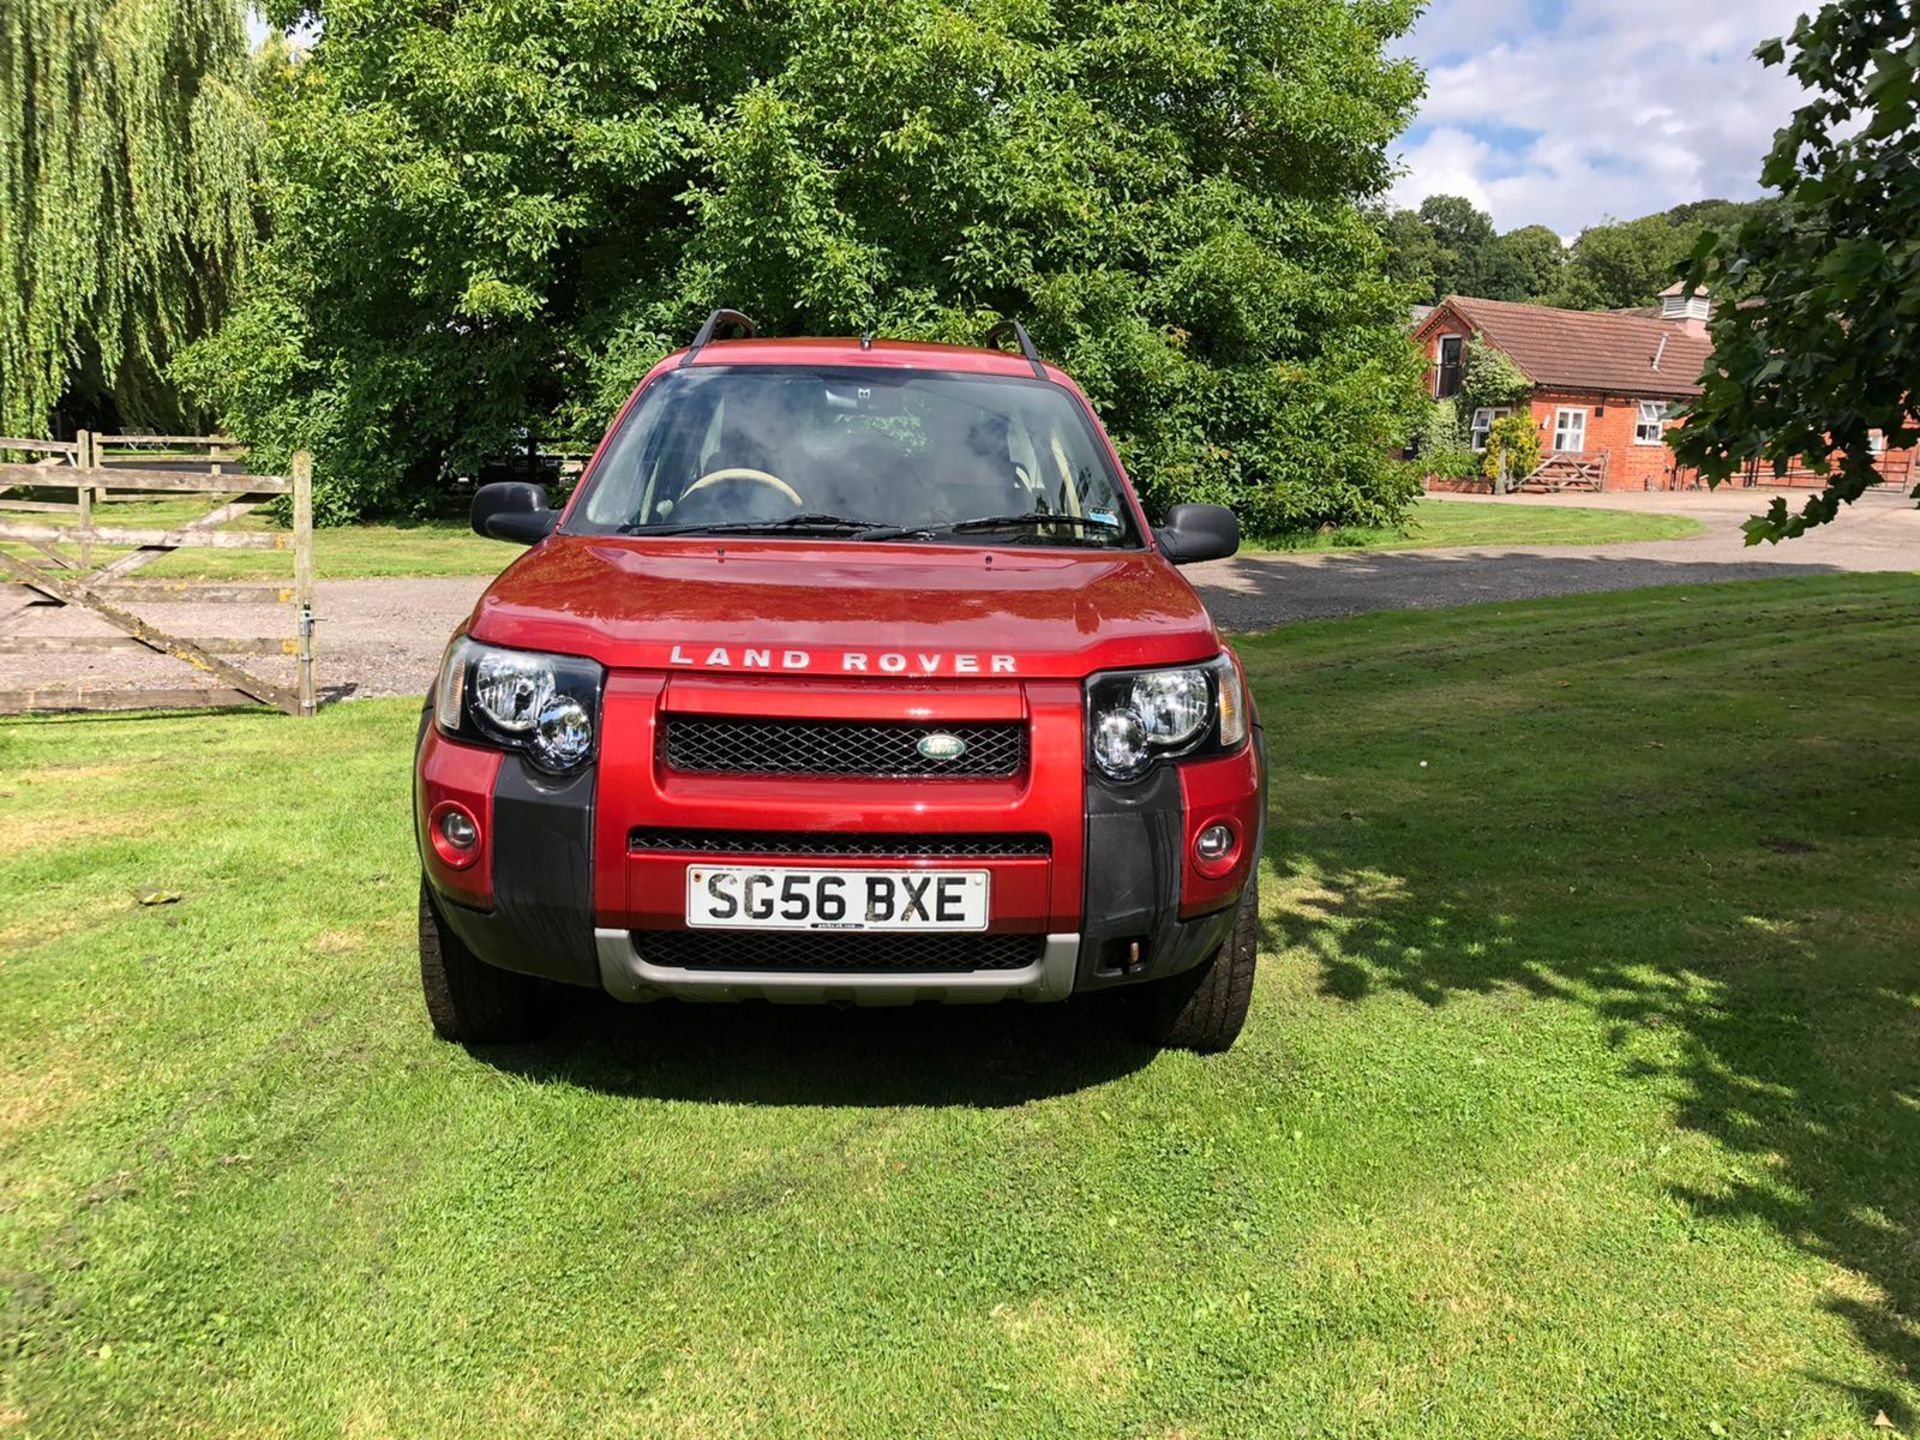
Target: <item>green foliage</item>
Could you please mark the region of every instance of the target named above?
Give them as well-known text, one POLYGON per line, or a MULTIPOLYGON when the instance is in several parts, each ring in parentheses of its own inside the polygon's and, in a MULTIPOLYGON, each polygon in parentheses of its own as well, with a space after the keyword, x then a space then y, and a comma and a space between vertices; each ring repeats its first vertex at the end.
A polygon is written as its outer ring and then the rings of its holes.
POLYGON ((1378 221, 1387 246, 1389 272, 1410 290, 1420 303, 1438 303, 1452 294, 1517 301, 1538 298, 1554 282, 1565 254, 1558 237, 1544 226, 1534 225, 1497 236, 1490 217, 1461 196, 1435 195, 1425 199, 1417 210, 1395 210, 1378 221))
POLYGON ((1537 302, 1571 309, 1613 309, 1651 305, 1690 254, 1705 226, 1736 225, 1749 218, 1770 223, 1776 202, 1695 201, 1637 220, 1604 222, 1586 229, 1570 248, 1546 225, 1529 225, 1497 236, 1490 218, 1459 196, 1432 196, 1417 210, 1396 210, 1378 221, 1387 248, 1390 273, 1422 303, 1438 303, 1451 293, 1498 300, 1537 302))
POLYGON ((1406 287, 1417 303, 1434 304, 1445 297, 1441 284, 1442 259, 1439 244, 1432 231, 1415 209, 1401 209, 1382 216, 1379 222, 1386 247, 1388 269, 1393 278, 1406 287))
POLYGON ((1491 426, 1486 447, 1481 457, 1481 473, 1489 479, 1515 481, 1531 474, 1540 464, 1542 450, 1539 432, 1530 409, 1521 409, 1497 418, 1491 426))
POLYGON ((977 343, 997 316, 1015 314, 1092 395, 1154 509, 1183 498, 1232 502, 1252 530, 1395 517, 1413 488, 1388 455, 1418 422, 1419 374, 1376 228, 1360 210, 1390 179, 1385 145, 1405 124, 1421 84, 1415 67, 1383 53, 1411 22, 1413 0, 1156 0, 1135 4, 816 0, 746 7, 727 0, 330 0, 313 54, 269 85, 275 231, 247 305, 181 368, 233 428, 274 456, 303 444, 316 452, 326 515, 407 505, 503 446, 518 427, 591 437, 649 366, 721 303, 748 310, 769 334, 880 334, 977 343))
POLYGON ((1472 478, 1477 472, 1477 457, 1472 450, 1459 404, 1453 396, 1429 402, 1414 444, 1418 470, 1421 474, 1456 479, 1472 478))
POLYGON ((1567 259, 1567 249, 1557 234, 1545 225, 1533 224, 1516 229, 1498 237, 1493 243, 1487 265, 1489 284, 1487 298, 1516 300, 1533 299, 1546 295, 1554 289, 1567 259))
POLYGON ((1416 218, 1432 238, 1435 250, 1434 292, 1437 300, 1452 294, 1481 294, 1485 283, 1484 253, 1496 238, 1491 219, 1461 196, 1435 195, 1421 201, 1416 218))
POLYGON ((1421 474, 1453 479, 1472 479, 1482 476, 1482 455, 1472 450, 1469 423, 1474 409, 1526 405, 1533 384, 1504 353, 1484 343, 1466 345, 1461 394, 1430 401, 1413 445, 1421 474))
POLYGON ((258 123, 245 95, 245 44, 240 7, 229 0, 6 0, 0 7, 0 431, 41 435, 63 399, 94 415, 109 407, 123 423, 167 424, 177 419, 177 403, 162 377, 171 354, 219 317, 257 236, 252 194, 257 173, 258 123))
POLYGON ((1781 498, 1746 526, 1749 543, 1787 539, 1829 520, 1880 478, 1869 449, 1873 430, 1898 449, 1920 441, 1920 169, 1913 158, 1920 141, 1920 43, 1912 8, 1895 0, 1842 0, 1800 20, 1788 41, 1770 40, 1754 53, 1764 65, 1785 64, 1806 89, 1808 98, 1779 132, 1759 178, 1782 192, 1776 223, 1752 220, 1705 235, 1693 253, 1689 279, 1722 293, 1745 290, 1759 303, 1717 306, 1712 325, 1716 364, 1671 442, 1680 459, 1717 484, 1757 458, 1782 471, 1798 459, 1829 476, 1824 488, 1793 514, 1781 498))
POLYGON ((1533 383, 1506 354, 1489 343, 1470 343, 1465 346, 1461 392, 1462 408, 1468 412, 1481 407, 1508 407, 1525 404, 1532 394, 1533 383))
POLYGON ((1557 286, 1547 297, 1550 304, 1577 309, 1615 309, 1650 304, 1671 282, 1698 235, 1698 226, 1674 225, 1658 214, 1631 221, 1606 223, 1585 229, 1572 246, 1557 286))

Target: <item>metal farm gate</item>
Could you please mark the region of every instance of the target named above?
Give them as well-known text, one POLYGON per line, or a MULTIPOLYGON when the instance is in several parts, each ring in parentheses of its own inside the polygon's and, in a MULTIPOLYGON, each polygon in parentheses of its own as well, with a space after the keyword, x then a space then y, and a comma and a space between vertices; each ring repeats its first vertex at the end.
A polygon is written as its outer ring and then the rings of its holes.
POLYGON ((37 460, 0 464, 0 583, 22 587, 33 601, 83 609, 114 634, 32 635, 18 633, 33 604, 0 618, 0 714, 58 710, 114 710, 261 703, 295 715, 312 715, 316 701, 313 658, 314 578, 310 456, 298 453, 287 476, 245 474, 236 441, 204 436, 104 436, 83 432, 72 442, 0 437, 0 462, 11 452, 37 460), (173 658, 218 684, 159 688, 73 684, 71 677, 49 684, 10 685, 5 657, 83 654, 135 649, 173 658), (291 551, 294 571, 290 582, 209 583, 138 578, 137 572, 180 548, 291 551), (291 635, 246 637, 178 635, 152 619, 150 610, 187 602, 291 605, 291 635), (100 523, 117 503, 203 497, 210 508, 183 522, 155 528, 100 523), (244 531, 221 528, 281 495, 291 498, 291 531, 244 531), (231 657, 288 656, 295 662, 292 686, 257 676, 231 657), (106 546, 128 552, 95 567, 95 550, 106 546))

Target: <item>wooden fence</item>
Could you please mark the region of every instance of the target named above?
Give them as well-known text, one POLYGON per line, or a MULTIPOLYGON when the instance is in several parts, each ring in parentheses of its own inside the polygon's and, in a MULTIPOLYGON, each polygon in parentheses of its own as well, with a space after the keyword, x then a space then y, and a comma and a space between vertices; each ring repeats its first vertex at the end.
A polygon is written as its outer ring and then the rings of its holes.
POLYGON ((218 436, 103 436, 82 432, 72 443, 0 436, 0 451, 39 457, 31 463, 0 463, 0 577, 48 601, 85 609, 119 634, 84 636, 0 634, 0 656, 92 653, 137 649, 174 658, 218 682, 218 686, 156 689, 70 684, 0 689, 0 714, 45 710, 159 708, 262 702, 296 715, 312 715, 316 704, 313 646, 314 578, 310 456, 301 451, 287 476, 244 474, 237 443, 218 436), (133 578, 136 572, 177 549, 202 548, 292 551, 292 583, 203 583, 133 578), (181 602, 292 604, 295 613, 292 637, 181 636, 153 622, 143 608, 181 602), (201 496, 213 507, 177 527, 100 525, 98 509, 108 503, 201 496), (241 531, 219 528, 281 495, 291 496, 292 531, 241 531), (293 687, 261 678, 225 656, 288 655, 295 661, 293 687), (126 548, 127 554, 95 567, 95 547, 126 548), (155 448, 173 452, 160 460, 142 453, 155 448))

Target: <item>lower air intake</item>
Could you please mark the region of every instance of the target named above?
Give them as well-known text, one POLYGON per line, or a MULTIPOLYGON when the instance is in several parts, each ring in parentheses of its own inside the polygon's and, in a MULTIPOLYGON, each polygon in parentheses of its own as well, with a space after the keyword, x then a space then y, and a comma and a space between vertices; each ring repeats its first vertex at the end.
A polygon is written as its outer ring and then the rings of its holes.
POLYGON ((811 931, 759 932, 637 931, 632 937, 639 955, 649 964, 693 971, 759 971, 826 974, 941 974, 1022 969, 1039 962, 1045 947, 1044 934, 973 933, 965 934, 885 934, 811 931))

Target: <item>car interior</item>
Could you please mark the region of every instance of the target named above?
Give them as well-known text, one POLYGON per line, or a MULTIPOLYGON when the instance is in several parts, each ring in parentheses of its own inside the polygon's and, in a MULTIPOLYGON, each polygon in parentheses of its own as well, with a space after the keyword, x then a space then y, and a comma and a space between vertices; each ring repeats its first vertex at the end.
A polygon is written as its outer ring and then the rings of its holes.
POLYGON ((716 372, 665 379, 682 383, 647 430, 638 454, 610 456, 609 474, 588 502, 589 520, 633 526, 770 522, 804 514, 832 515, 890 525, 936 524, 987 516, 1041 514, 1113 516, 1115 531, 1125 531, 1124 510, 1086 427, 1062 396, 1033 387, 961 378, 796 372, 716 372))

